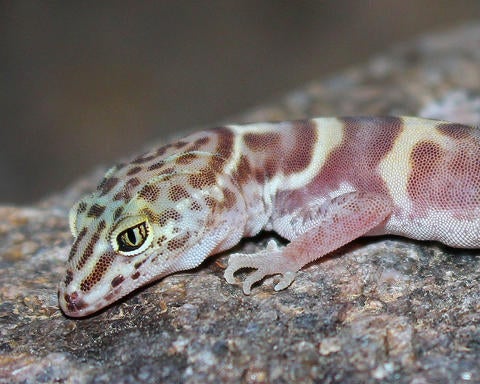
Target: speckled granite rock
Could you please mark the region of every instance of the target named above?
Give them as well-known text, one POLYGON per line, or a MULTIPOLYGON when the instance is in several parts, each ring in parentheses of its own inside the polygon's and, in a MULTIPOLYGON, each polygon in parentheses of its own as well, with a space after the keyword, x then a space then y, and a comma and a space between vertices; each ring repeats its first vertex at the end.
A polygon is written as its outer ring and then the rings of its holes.
MULTIPOLYGON (((450 249, 435 243, 423 243, 397 238, 360 239, 325 259, 302 270, 290 289, 277 293, 272 292, 272 278, 255 289, 253 296, 244 296, 239 287, 228 285, 222 277, 227 255, 214 258, 196 270, 174 275, 135 294, 95 316, 81 320, 68 319, 57 309, 56 286, 61 277, 71 240, 67 223, 68 206, 100 179, 99 171, 65 191, 32 207, 0 207, 0 333, 0 382, 36 383, 41 382, 70 383, 267 383, 445 383, 480 382, 480 252, 450 249)), ((365 64, 295 91, 280 101, 241 116, 237 120, 271 120, 323 115, 420 115, 470 123, 480 123, 480 25, 472 25, 440 35, 428 37, 396 49, 365 64)), ((239 249, 250 251, 266 244, 267 235, 243 242, 239 249)))

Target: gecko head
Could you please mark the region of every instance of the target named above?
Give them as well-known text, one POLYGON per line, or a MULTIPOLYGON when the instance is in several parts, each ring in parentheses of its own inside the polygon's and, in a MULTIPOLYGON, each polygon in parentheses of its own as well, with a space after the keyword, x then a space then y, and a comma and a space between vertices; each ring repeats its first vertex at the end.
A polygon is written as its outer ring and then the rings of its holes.
POLYGON ((124 189, 115 194, 111 193, 105 194, 100 187, 95 193, 79 201, 70 211, 70 227, 75 240, 68 259, 66 274, 59 287, 59 304, 64 313, 72 317, 82 317, 98 311, 141 286, 175 272, 196 267, 209 255, 222 249, 222 245, 228 237, 229 226, 218 222, 218 208, 222 203, 223 192, 216 188, 198 188, 192 184, 191 174, 175 174, 151 179, 134 191, 124 189))

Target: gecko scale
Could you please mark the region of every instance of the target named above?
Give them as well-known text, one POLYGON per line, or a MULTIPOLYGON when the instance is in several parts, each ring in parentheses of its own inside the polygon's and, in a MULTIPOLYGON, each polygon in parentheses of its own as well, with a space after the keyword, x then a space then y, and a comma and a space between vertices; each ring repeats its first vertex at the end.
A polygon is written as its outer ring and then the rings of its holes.
POLYGON ((59 287, 59 304, 64 313, 73 317, 85 316, 101 309, 136 289, 170 274, 198 266, 209 256, 233 247, 244 237, 252 236, 263 230, 273 231, 290 242, 280 248, 272 240, 265 249, 253 254, 231 254, 225 274, 226 282, 235 283, 234 272, 244 268, 255 269, 243 282, 243 291, 248 295, 252 285, 268 275, 281 275, 275 291, 288 287, 301 267, 363 235, 393 234, 421 240, 435 240, 454 247, 469 248, 480 247, 480 128, 458 124, 410 117, 348 117, 344 118, 320 118, 298 121, 224 126, 191 134, 185 138, 139 156, 129 163, 115 166, 107 173, 95 192, 79 201, 70 212, 70 227, 75 240, 69 256, 65 275, 59 287))

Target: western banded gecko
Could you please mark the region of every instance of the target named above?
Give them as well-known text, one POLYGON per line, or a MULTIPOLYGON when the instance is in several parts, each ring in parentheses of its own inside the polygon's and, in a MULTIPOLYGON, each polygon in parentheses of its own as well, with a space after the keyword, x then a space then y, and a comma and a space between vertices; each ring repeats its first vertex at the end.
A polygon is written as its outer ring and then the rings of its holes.
POLYGON ((453 247, 480 248, 480 132, 478 128, 440 121, 406 117, 368 117, 348 118, 322 118, 300 121, 225 126, 192 134, 181 140, 151 151, 111 169, 93 194, 82 199, 70 211, 70 226, 75 240, 69 256, 65 275, 59 289, 59 304, 65 314, 75 317, 85 316, 101 309, 141 286, 175 272, 197 267, 209 256, 231 248, 244 237, 252 236, 263 230, 274 231, 289 242, 284 248, 271 241, 265 249, 254 254, 231 254, 225 274, 226 282, 235 283, 234 272, 244 268, 256 269, 243 281, 243 291, 248 295, 253 284, 268 275, 281 275, 274 289, 279 290, 289 287, 301 267, 363 235, 395 234, 415 239, 436 240, 453 247))

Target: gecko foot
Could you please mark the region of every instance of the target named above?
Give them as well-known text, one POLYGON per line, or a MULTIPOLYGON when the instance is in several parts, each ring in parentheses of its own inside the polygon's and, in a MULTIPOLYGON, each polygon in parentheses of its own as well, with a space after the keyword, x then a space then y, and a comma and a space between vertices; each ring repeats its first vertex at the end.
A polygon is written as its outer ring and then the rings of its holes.
POLYGON ((250 294, 252 285, 261 280, 266 276, 280 274, 281 276, 279 282, 275 285, 274 290, 278 291, 286 288, 294 281, 297 271, 302 267, 295 264, 284 255, 283 249, 279 248, 274 240, 270 240, 265 250, 252 254, 245 254, 239 253, 231 255, 228 262, 228 266, 224 273, 224 277, 228 283, 233 284, 236 282, 234 275, 238 270, 249 268, 257 270, 247 277, 243 283, 243 291, 246 295, 250 294))

